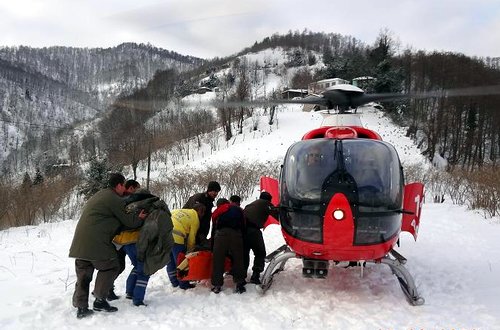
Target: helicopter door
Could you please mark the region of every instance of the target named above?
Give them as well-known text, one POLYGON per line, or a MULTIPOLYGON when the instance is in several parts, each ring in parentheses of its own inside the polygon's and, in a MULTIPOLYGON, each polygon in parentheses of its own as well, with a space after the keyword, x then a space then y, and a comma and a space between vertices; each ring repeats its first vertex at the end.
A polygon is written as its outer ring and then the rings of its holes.
POLYGON ((406 211, 411 212, 411 214, 403 213, 402 225, 401 230, 411 233, 416 241, 418 233, 422 205, 424 196, 423 194, 424 186, 422 183, 412 183, 405 185, 404 190, 404 194, 403 209, 406 211))
MULTIPOLYGON (((275 179, 270 177, 261 177, 260 182, 261 191, 265 191, 269 192, 272 196, 272 200, 271 202, 274 206, 278 206, 279 204, 279 187, 278 180, 275 179)), ((264 224, 264 228, 271 224, 279 224, 279 221, 270 215, 264 224)))

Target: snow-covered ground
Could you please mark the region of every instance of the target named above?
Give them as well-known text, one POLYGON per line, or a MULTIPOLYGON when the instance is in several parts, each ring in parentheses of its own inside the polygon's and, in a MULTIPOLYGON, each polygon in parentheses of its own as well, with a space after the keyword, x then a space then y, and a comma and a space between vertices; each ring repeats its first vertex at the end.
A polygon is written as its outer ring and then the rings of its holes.
MULTIPOLYGON (((407 303, 397 281, 387 266, 368 264, 361 279, 358 268, 333 268, 325 280, 302 278, 300 260, 288 261, 285 271, 275 276, 273 285, 263 296, 256 292, 255 285, 247 285, 248 292, 241 295, 233 293, 234 284, 227 277, 223 292, 218 295, 210 293, 210 283, 200 282, 195 289, 185 291, 171 287, 165 271, 160 271, 151 278, 146 295, 147 307, 134 307, 129 300, 123 299, 125 282, 130 266, 116 281, 116 292, 123 297, 112 304, 120 308, 117 313, 97 313, 91 317, 78 320, 71 301, 75 279, 74 260, 67 257, 77 219, 31 227, 14 228, 0 232, 0 289, 2 302, 0 310, 0 329, 70 329, 81 328, 104 329, 200 329, 205 328, 240 329, 455 329, 500 329, 500 222, 496 219, 486 221, 479 215, 460 206, 426 203, 423 207, 421 225, 417 242, 407 233, 402 234, 400 251, 408 260, 407 267, 414 277, 420 293, 427 300, 423 306, 415 307, 407 303)), ((245 139, 206 158, 206 162, 226 160, 230 158, 272 160, 283 155, 289 145, 300 138, 306 131, 319 125, 322 118, 317 114, 299 112, 297 107, 290 107, 293 111, 278 113, 278 128, 274 127, 268 134, 245 139)), ((377 112, 367 108, 361 116, 365 125, 378 131, 386 141, 394 143, 403 162, 423 162, 414 144, 403 135, 404 131, 394 126, 377 112)), ((284 243, 278 226, 272 225, 265 230, 264 235, 269 253, 284 243)))

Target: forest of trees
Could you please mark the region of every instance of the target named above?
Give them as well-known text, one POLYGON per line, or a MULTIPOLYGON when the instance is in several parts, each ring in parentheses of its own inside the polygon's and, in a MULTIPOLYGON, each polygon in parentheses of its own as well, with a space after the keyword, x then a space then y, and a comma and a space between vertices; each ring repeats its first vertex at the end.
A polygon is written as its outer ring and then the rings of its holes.
MULTIPOLYGON (((76 142, 69 134, 77 124, 101 117, 110 104, 120 94, 127 95, 146 85, 157 71, 175 68, 180 72, 192 69, 201 65, 204 61, 200 59, 157 48, 150 45, 127 43, 111 48, 79 48, 63 47, 33 48, 24 46, 0 48, 0 122, 2 126, 0 130, 0 166, 3 175, 11 175, 38 166, 43 166, 41 162, 49 163, 61 155, 63 149, 72 141, 73 149, 76 142), (63 128, 58 133, 57 128, 63 128)), ((98 140, 94 145, 99 146, 98 140)))
MULTIPOLYGON (((500 102, 500 95, 496 95, 443 97, 431 99, 412 100, 407 108, 401 107, 400 112, 393 115, 400 118, 405 125, 409 126, 408 135, 418 140, 423 149, 423 153, 432 160, 437 154, 446 159, 451 167, 458 167, 472 171, 485 165, 496 167, 500 156, 500 113, 498 109, 500 102)), ((412 53, 406 52, 396 60, 398 64, 404 71, 404 91, 421 91, 483 86, 486 89, 499 88, 500 78, 500 70, 486 66, 482 60, 470 58, 460 54, 444 53, 434 53, 426 54, 422 52, 412 53)))

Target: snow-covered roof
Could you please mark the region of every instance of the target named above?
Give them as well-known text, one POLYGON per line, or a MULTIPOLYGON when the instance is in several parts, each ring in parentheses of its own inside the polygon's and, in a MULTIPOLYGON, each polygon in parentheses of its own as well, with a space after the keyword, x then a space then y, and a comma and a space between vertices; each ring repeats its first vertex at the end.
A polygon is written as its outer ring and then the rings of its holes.
POLYGON ((375 80, 376 78, 369 76, 360 76, 362 77, 357 77, 351 80, 354 80, 352 81, 367 80, 375 80))
POLYGON ((325 79, 314 82, 318 84, 319 83, 334 82, 334 81, 337 82, 347 82, 347 80, 340 78, 328 78, 330 79, 325 79))
POLYGON ((306 93, 309 91, 306 89, 287 89, 283 91, 283 93, 288 92, 304 93, 306 93))
POLYGON ((363 93, 364 91, 360 88, 356 86, 349 84, 338 84, 329 87, 325 89, 328 90, 339 90, 350 91, 359 92, 363 93))

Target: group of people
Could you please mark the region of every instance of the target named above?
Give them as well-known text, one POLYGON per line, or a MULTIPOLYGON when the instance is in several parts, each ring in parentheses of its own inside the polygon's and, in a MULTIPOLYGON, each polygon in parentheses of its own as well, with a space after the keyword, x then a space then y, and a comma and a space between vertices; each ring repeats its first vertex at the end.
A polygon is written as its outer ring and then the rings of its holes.
POLYGON ((250 283, 261 284, 260 275, 264 268, 266 251, 261 229, 270 215, 278 219, 278 212, 271 202, 272 198, 271 194, 265 191, 260 194, 259 199, 249 204, 243 210, 240 206, 241 198, 236 195, 231 196, 229 200, 221 197, 217 202, 217 207, 212 216, 212 238, 213 252, 212 275, 211 279, 213 292, 217 294, 222 290, 225 258, 229 256, 231 260, 231 268, 230 272, 236 285, 235 293, 245 293, 246 276, 250 262, 250 250, 254 255, 254 261, 250 283))
POLYGON ((208 182, 207 191, 191 196, 182 208, 170 211, 165 202, 145 189, 135 180, 127 180, 121 173, 113 173, 109 176, 108 187, 96 193, 86 202, 76 229, 70 249, 69 256, 75 259, 76 282, 73 297, 73 306, 77 308, 77 318, 87 317, 95 311, 114 312, 118 309, 107 302, 120 298, 114 293, 114 281, 125 269, 125 256, 129 257, 133 267, 126 281, 126 298, 131 299, 134 306, 146 306, 144 299, 149 277, 157 271, 165 267, 172 286, 186 290, 192 288, 196 285, 179 277, 178 266, 184 256, 196 250, 212 250, 211 292, 217 293, 221 292, 224 280, 226 257, 231 260, 230 273, 235 284, 235 293, 245 293, 247 271, 250 263, 250 251, 254 252, 254 261, 250 283, 260 284, 260 274, 264 269, 266 251, 261 229, 269 216, 278 217, 277 210, 271 203, 272 196, 267 192, 262 192, 259 199, 247 205, 243 210, 240 206, 241 198, 235 194, 228 199, 219 198, 213 211, 215 200, 221 190, 220 184, 215 181, 208 182), (95 299, 91 310, 88 302, 94 270, 98 270, 93 293, 95 299))

